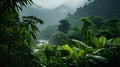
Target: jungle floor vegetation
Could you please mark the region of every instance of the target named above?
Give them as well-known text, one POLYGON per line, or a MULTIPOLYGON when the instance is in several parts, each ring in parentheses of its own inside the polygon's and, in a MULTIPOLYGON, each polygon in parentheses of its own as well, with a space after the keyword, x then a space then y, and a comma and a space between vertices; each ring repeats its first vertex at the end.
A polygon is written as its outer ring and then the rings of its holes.
POLYGON ((37 47, 38 51, 39 50, 36 54, 36 55, 39 59, 39 60, 43 66, 50 67, 86 67, 111 67, 116 66, 114 67, 119 67, 120 61, 120 31, 119 33, 120 27, 120 20, 118 19, 114 19, 106 20, 100 17, 96 16, 92 16, 88 17, 85 17, 81 18, 81 21, 83 21, 83 25, 82 28, 76 27, 71 27, 68 21, 67 20, 63 20, 59 21, 62 23, 59 25, 58 26, 58 31, 53 34, 50 39, 50 42, 51 44, 42 45, 37 47))

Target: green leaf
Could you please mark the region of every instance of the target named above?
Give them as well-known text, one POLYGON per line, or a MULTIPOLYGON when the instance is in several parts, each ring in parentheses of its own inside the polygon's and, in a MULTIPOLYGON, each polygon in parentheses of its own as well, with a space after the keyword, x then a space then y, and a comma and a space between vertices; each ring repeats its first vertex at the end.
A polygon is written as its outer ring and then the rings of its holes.
POLYGON ((59 51, 60 50, 64 50, 64 47, 62 46, 57 46, 57 50, 59 51))
POLYGON ((35 33, 31 31, 30 32, 31 36, 32 34, 32 38, 34 38, 36 40, 37 39, 35 33))
POLYGON ((73 50, 70 46, 66 44, 66 45, 63 46, 65 50, 67 50, 72 54, 73 54, 73 50))
POLYGON ((103 36, 102 35, 99 39, 100 44, 104 47, 106 43, 107 39, 103 36))
POLYGON ((98 38, 94 38, 93 42, 94 40, 94 44, 97 48, 101 48, 102 45, 100 43, 98 38))
POLYGON ((90 64, 87 66, 90 66, 92 64, 96 65, 97 63, 98 62, 94 61, 94 59, 90 59, 86 61, 89 63, 86 64, 90 64))
POLYGON ((108 40, 107 39, 107 44, 110 44, 108 45, 112 44, 113 38, 112 38, 108 40))
POLYGON ((39 30, 36 25, 31 24, 31 28, 33 32, 35 32, 39 31, 39 30))
POLYGON ((79 44, 81 49, 86 49, 91 48, 89 46, 82 42, 78 40, 72 39, 72 41, 77 43, 78 44, 79 44))
POLYGON ((108 63, 108 59, 104 57, 100 56, 97 56, 93 55, 92 57, 96 60, 104 63, 108 63))
POLYGON ((24 43, 25 45, 29 47, 30 45, 25 38, 24 43))
POLYGON ((79 51, 79 56, 82 57, 85 51, 81 49, 79 51))
POLYGON ((117 39, 113 39, 112 43, 119 45, 120 45, 120 38, 115 38, 117 39))
POLYGON ((105 51, 109 51, 109 50, 105 48, 100 48, 102 49, 99 49, 93 52, 93 54, 101 53, 101 52, 105 51))
POLYGON ((79 51, 80 49, 76 47, 73 47, 73 49, 79 51))
POLYGON ((86 55, 86 59, 88 59, 87 62, 91 63, 97 65, 95 64, 104 63, 108 63, 108 59, 104 57, 96 55, 88 54, 86 55))
POLYGON ((33 24, 38 23, 43 24, 44 22, 40 19, 34 16, 23 16, 23 21, 26 20, 29 22, 32 22, 33 24))

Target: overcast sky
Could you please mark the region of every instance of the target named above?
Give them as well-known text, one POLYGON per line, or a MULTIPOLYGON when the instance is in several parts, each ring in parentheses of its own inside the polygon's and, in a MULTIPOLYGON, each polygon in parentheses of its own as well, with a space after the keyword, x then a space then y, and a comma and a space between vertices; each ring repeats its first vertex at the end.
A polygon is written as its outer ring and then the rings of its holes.
POLYGON ((85 4, 86 1, 87 3, 87 0, 33 0, 35 4, 36 4, 42 7, 42 8, 49 9, 53 9, 62 5, 64 5, 71 8, 75 9, 85 4))

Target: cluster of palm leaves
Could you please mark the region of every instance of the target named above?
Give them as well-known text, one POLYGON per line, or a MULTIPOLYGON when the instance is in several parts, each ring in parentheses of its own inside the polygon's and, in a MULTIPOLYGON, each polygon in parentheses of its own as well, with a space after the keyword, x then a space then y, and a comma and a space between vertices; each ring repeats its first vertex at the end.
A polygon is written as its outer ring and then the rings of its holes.
POLYGON ((27 6, 29 3, 30 5, 34 2, 31 0, 1 0, 0 3, 0 8, 2 8, 2 10, 12 11, 13 9, 22 10, 23 5, 24 6, 27 6), (4 8, 3 9, 3 7, 4 7, 4 8))
POLYGON ((28 4, 32 4, 32 0, 0 0, 0 20, 1 18, 0 25, 0 37, 1 35, 0 40, 0 67, 29 67, 29 66, 32 67, 41 67, 40 62, 37 62, 37 59, 32 52, 32 45, 33 45, 36 38, 36 34, 38 30, 37 26, 35 25, 39 23, 42 24, 43 22, 42 20, 36 17, 32 16, 24 16, 20 21, 19 17, 18 10, 22 10, 23 5, 24 6, 27 6, 28 4))

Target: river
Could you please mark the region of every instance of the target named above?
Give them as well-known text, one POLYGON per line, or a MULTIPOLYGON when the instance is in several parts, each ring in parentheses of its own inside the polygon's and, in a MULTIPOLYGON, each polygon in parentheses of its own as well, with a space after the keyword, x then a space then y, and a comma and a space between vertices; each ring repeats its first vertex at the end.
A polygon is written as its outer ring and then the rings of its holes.
POLYGON ((39 44, 38 42, 37 46, 48 44, 49 44, 49 41, 47 40, 38 40, 39 44))

